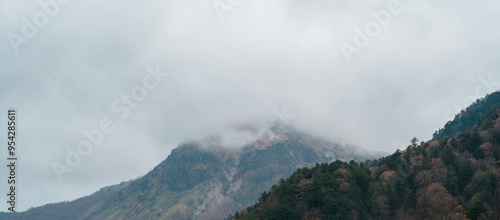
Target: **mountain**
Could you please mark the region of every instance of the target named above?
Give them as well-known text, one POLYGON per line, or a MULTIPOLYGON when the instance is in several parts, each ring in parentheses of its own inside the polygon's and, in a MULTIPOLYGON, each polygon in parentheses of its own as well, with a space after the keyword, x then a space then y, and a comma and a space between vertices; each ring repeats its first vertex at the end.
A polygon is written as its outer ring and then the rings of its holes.
POLYGON ((457 138, 427 141, 415 146, 410 146, 403 151, 398 151, 387 157, 380 159, 377 166, 366 168, 363 163, 358 164, 354 162, 347 163, 339 161, 329 163, 319 164, 312 168, 303 168, 296 170, 287 180, 282 180, 269 191, 262 194, 257 203, 235 214, 233 219, 397 219, 500 219, 500 140, 500 107, 487 114, 474 126, 458 135, 457 138))
POLYGON ((489 112, 499 107, 500 103, 500 92, 499 91, 489 94, 483 98, 476 100, 475 102, 455 116, 453 120, 447 122, 444 127, 434 132, 433 136, 433 140, 440 140, 446 138, 454 138, 463 132, 478 124, 479 121, 489 112))
POLYGON ((281 178, 287 178, 298 168, 311 167, 318 163, 330 162, 334 160, 350 161, 376 157, 365 151, 348 146, 344 146, 286 127, 272 127, 272 135, 261 136, 253 141, 241 147, 225 146, 221 137, 212 137, 199 141, 187 142, 180 145, 162 162, 146 175, 135 180, 104 188, 94 194, 74 201, 47 205, 9 216, 13 219, 223 219, 236 211, 244 208, 256 202, 262 192, 266 191, 281 178))
POLYGON ((7 219, 10 215, 11 217, 13 213, 0 212, 0 219, 7 219))

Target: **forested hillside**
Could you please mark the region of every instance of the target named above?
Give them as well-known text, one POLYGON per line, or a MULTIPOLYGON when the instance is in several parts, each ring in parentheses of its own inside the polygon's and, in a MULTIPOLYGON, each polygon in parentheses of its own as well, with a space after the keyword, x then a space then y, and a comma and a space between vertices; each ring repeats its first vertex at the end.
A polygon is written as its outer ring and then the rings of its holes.
POLYGON ((319 164, 312 168, 299 169, 288 179, 282 180, 269 191, 262 194, 258 203, 230 217, 236 219, 468 219, 500 219, 500 190, 498 182, 500 175, 500 109, 493 110, 477 125, 453 139, 432 140, 415 146, 409 146, 406 150, 397 152, 380 160, 378 165, 367 169, 363 163, 358 164, 353 161, 347 163, 338 161, 328 164, 319 164))
POLYGON ((480 120, 490 111, 499 107, 500 103, 500 92, 494 92, 481 99, 476 100, 474 103, 464 110, 457 114, 453 120, 447 122, 444 127, 434 132, 433 136, 433 140, 440 140, 446 138, 454 138, 463 132, 467 130, 473 126, 477 125, 480 120))

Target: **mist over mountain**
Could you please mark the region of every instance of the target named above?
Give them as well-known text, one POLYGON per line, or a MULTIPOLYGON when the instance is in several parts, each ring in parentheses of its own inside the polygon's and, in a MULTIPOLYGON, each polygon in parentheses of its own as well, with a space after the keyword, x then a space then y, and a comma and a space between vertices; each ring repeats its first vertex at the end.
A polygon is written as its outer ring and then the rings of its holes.
POLYGON ((372 153, 357 147, 335 143, 297 130, 291 127, 277 123, 270 128, 257 130, 249 126, 241 126, 236 130, 220 135, 213 135, 197 140, 186 141, 173 150, 167 158, 146 175, 135 180, 104 188, 92 195, 73 201, 46 205, 11 215, 12 219, 119 219, 221 219, 256 202, 261 193, 267 190, 281 178, 287 178, 298 168, 311 167, 316 164, 340 160, 344 161, 372 159, 379 158, 384 153, 372 153))
POLYGON ((324 219, 389 218, 405 219, 416 216, 424 218, 439 216, 469 216, 473 209, 484 207, 485 212, 495 216, 496 204, 488 195, 495 194, 497 186, 493 179, 497 169, 494 163, 500 156, 497 120, 500 110, 493 107, 498 105, 497 92, 477 101, 445 125, 439 134, 453 134, 454 138, 422 142, 386 157, 387 153, 369 151, 353 145, 333 141, 296 128, 285 120, 275 119, 268 123, 244 123, 198 134, 187 138, 173 150, 167 158, 145 175, 133 180, 104 188, 93 194, 73 201, 50 204, 13 214, 0 213, 0 218, 9 219, 223 219, 238 212, 237 218, 292 219, 303 217, 324 219), (426 200, 434 191, 446 199, 442 205, 426 200), (472 118, 483 117, 476 124, 472 118))
MULTIPOLYGON (((449 120, 448 116, 469 105, 469 97, 478 98, 499 88, 498 67, 500 52, 500 33, 496 29, 500 14, 500 1, 490 1, 478 3, 465 0, 443 1, 428 0, 372 1, 361 4, 356 1, 242 0, 154 0, 150 1, 108 0, 71 1, 67 0, 3 0, 0 4, 0 95, 0 109, 15 108, 22 112, 19 140, 23 162, 19 169, 19 211, 49 203, 75 199, 92 193, 105 186, 144 175, 162 161, 188 136, 211 131, 217 135, 227 124, 254 120, 270 120, 275 117, 274 110, 296 115, 294 122, 298 128, 320 137, 369 149, 392 152, 404 145, 414 136, 426 140, 431 138, 432 132, 449 120), (50 164, 64 162, 69 147, 75 150, 79 142, 87 138, 81 131, 95 129, 103 118, 112 120, 116 130, 105 137, 101 145, 60 181, 50 164), (389 2, 399 13, 386 18, 389 2), (340 45, 353 45, 353 53, 347 56, 340 45), (160 81, 151 76, 151 72, 165 73, 160 81), (220 12, 214 5, 227 6, 222 19, 220 12), (366 44, 359 44, 370 30, 373 37, 366 38, 366 44), (130 105, 122 100, 131 99, 130 105)), ((7 189, 7 181, 0 181, 0 189, 7 189)), ((7 126, 0 126, 0 134, 5 135, 7 126)), ((0 163, 6 163, 6 157, 0 157, 0 163)))

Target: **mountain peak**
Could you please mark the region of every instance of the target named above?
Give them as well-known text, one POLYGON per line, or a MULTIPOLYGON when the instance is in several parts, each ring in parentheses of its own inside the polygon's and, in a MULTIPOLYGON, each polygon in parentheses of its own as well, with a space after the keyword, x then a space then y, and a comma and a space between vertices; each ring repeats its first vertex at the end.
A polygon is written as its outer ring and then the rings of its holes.
MULTIPOLYGON (((241 127, 216 135, 212 135, 195 140, 185 141, 172 151, 170 155, 150 172, 141 178, 110 188, 96 195, 89 196, 81 201, 94 201, 77 215, 95 218, 123 218, 188 219, 221 219, 255 202, 263 191, 267 190, 281 178, 287 178, 298 168, 311 167, 318 163, 330 162, 337 159, 345 161, 375 158, 364 151, 323 139, 306 133, 300 132, 289 126, 277 124, 265 129, 257 129, 250 127, 241 127)), ((22 214, 27 215, 34 215, 44 211, 38 207, 22 214)), ((67 204, 55 204, 51 209, 57 209, 63 206, 78 206, 72 202, 67 204)), ((59 217, 65 218, 64 214, 59 217)))

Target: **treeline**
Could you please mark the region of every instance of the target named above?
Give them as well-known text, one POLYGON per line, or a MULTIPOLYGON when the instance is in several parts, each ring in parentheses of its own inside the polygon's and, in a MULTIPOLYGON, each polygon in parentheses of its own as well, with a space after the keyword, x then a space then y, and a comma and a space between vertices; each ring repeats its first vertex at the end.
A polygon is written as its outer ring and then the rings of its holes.
POLYGON ((498 108, 500 104, 500 92, 494 92, 481 99, 476 100, 473 104, 455 116, 453 120, 447 122, 444 127, 434 132, 433 136, 433 140, 441 140, 445 138, 454 138, 456 137, 473 126, 477 125, 480 120, 489 112, 494 109, 498 108))

